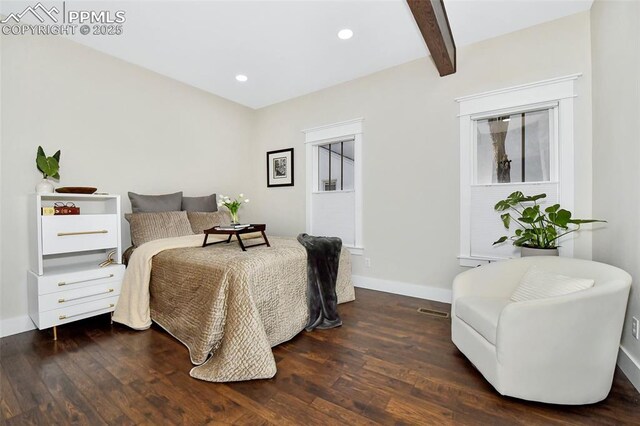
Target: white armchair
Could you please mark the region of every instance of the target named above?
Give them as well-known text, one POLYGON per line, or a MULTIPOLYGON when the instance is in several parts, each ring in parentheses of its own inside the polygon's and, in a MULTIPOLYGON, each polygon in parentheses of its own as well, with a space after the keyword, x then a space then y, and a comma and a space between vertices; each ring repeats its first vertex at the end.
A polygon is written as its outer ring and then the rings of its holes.
POLYGON ((529 257, 493 263, 459 274, 453 282, 452 321, 452 340, 500 394, 528 400, 560 404, 586 404, 604 400, 611 389, 631 281, 630 275, 618 268, 597 262, 561 257, 529 257), (544 271, 574 277, 595 279, 595 285, 591 288, 562 296, 513 303, 509 299, 524 274, 533 265, 544 271))

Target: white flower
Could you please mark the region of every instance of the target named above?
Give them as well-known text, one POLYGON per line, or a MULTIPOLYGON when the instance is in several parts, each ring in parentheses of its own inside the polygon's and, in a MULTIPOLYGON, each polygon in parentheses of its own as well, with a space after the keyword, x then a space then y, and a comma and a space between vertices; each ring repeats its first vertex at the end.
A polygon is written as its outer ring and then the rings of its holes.
POLYGON ((239 197, 242 198, 245 196, 241 193, 240 195, 239 193, 239 197))
POLYGON ((217 205, 220 207, 223 206, 224 203, 220 202, 219 201, 217 205))
POLYGON ((249 199, 245 199, 244 201, 245 203, 249 203, 251 201, 249 199))
POLYGON ((225 196, 223 194, 219 194, 219 196, 222 200, 225 196))

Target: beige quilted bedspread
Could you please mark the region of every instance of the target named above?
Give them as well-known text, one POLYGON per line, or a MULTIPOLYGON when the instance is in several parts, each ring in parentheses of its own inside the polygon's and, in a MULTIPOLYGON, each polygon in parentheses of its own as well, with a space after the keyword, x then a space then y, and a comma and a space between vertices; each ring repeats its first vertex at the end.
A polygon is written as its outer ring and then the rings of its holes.
MULTIPOLYGON (((164 250, 153 257, 150 286, 150 311, 151 319, 187 346, 193 363, 198 365, 191 370, 191 376, 203 380, 221 382, 271 378, 276 374, 276 366, 271 347, 290 339, 303 330, 308 317, 306 302, 306 251, 296 240, 270 237, 271 247, 262 246, 242 251, 236 242, 205 247, 187 247, 164 250)), ((350 256, 347 250, 343 249, 340 262, 337 289, 339 304, 355 299, 351 276, 350 256)))

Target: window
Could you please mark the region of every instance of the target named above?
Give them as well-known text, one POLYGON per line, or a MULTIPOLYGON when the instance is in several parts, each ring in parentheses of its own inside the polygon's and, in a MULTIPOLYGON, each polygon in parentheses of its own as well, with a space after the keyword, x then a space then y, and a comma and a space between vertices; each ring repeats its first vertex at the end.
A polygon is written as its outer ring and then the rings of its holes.
POLYGON ((547 182, 551 180, 551 172, 553 168, 551 164, 551 156, 553 141, 553 109, 547 108, 542 110, 513 113, 506 115, 475 120, 476 156, 475 184, 513 183, 522 182, 547 182))
POLYGON ((341 238, 344 246, 348 247, 352 254, 362 254, 362 158, 361 154, 362 134, 362 118, 349 121, 305 130, 307 183, 306 193, 307 233, 314 235, 336 236, 341 238))
MULTIPOLYGON (((570 211, 573 207, 574 192, 573 159, 573 100, 576 95, 574 84, 579 75, 563 77, 459 98, 460 114, 460 264, 464 266, 474 266, 491 261, 519 256, 519 252, 509 243, 493 246, 493 242, 506 233, 498 214, 494 209, 495 203, 517 190, 529 195, 545 193, 547 205, 560 203, 570 211)), ((573 252, 573 240, 569 239, 561 243, 561 255, 571 256, 573 252)))
POLYGON ((354 166, 354 140, 346 140, 327 144, 318 145, 318 163, 317 167, 319 176, 320 185, 317 191, 336 191, 353 190, 354 166))

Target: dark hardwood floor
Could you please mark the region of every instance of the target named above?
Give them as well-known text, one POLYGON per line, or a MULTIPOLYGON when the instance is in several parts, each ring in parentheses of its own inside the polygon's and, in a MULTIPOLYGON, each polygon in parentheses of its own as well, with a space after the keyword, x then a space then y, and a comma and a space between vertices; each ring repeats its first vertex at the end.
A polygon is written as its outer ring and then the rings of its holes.
POLYGON ((118 424, 247 424, 252 425, 275 424, 486 424, 640 424, 640 396, 620 371, 616 371, 612 392, 604 402, 587 406, 556 406, 526 402, 499 396, 450 341, 450 320, 417 313, 418 306, 448 311, 449 305, 388 294, 357 289, 357 301, 339 307, 345 325, 338 329, 304 333, 274 349, 279 372, 272 380, 221 384, 203 382, 189 377, 190 364, 187 349, 165 332, 155 326, 145 332, 137 332, 120 325, 109 325, 108 315, 59 327, 57 342, 51 341, 51 331, 33 331, 0 339, 1 424, 118 424))

